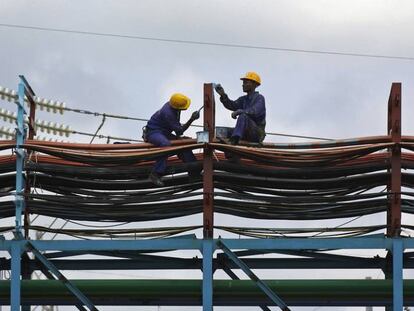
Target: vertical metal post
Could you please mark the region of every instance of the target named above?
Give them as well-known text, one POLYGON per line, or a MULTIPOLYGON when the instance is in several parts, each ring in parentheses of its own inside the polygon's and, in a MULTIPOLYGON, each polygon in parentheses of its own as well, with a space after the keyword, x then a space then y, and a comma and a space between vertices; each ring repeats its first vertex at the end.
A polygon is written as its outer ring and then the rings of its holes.
MULTIPOLYGON (((36 134, 35 120, 36 106, 34 99, 35 94, 28 84, 26 85, 26 93, 28 101, 30 105, 28 125, 28 140, 32 140, 36 134)), ((26 239, 29 237, 30 213, 29 210, 26 205, 24 216, 24 235, 26 239)), ((25 195, 29 195, 31 190, 30 185, 29 179, 26 179, 25 186, 25 195)), ((28 156, 29 158, 32 152, 30 150, 28 156)))
POLYGON ((387 226, 387 236, 392 237, 399 236, 401 231, 401 145, 400 147, 401 139, 401 83, 393 83, 391 89, 388 104, 388 135, 392 137, 392 142, 394 143, 393 147, 389 149, 391 169, 390 168, 391 178, 387 187, 388 195, 387 226))
POLYGON ((394 238, 393 241, 392 251, 393 265, 393 311, 399 311, 403 310, 403 243, 401 238, 394 238))
POLYGON ((204 239, 203 242, 203 288, 202 297, 203 307, 203 311, 213 311, 213 255, 214 249, 213 245, 214 239, 204 239))
MULTIPOLYGON (((203 235, 205 239, 213 238, 214 216, 214 196, 213 173, 213 149, 207 144, 205 144, 204 149, 203 176, 203 235)), ((213 141, 215 134, 214 132, 215 128, 215 105, 213 89, 213 83, 204 84, 204 131, 208 131, 209 135, 209 142, 213 141)))
POLYGON ((11 252, 10 250, 11 258, 11 294, 10 292, 11 301, 10 305, 11 307, 11 311, 19 311, 21 303, 21 288, 20 284, 21 268, 21 253, 20 244, 18 240, 14 240, 11 245, 11 252))
MULTIPOLYGON (((213 150, 207 142, 204 147, 203 162, 203 247, 203 311, 213 311, 213 239, 214 217, 214 195, 213 172, 213 150)), ((213 142, 215 134, 215 103, 212 83, 204 84, 204 131, 208 131, 209 135, 209 142, 213 142)))
POLYGON ((15 218, 15 230, 17 234, 21 234, 22 226, 22 213, 24 210, 24 199, 23 195, 24 191, 24 182, 23 171, 24 167, 25 151, 20 147, 23 145, 24 141, 25 134, 24 117, 25 112, 24 108, 24 104, 25 88, 23 81, 21 81, 18 86, 18 99, 16 103, 18 106, 17 120, 16 137, 16 151, 15 149, 16 157, 16 188, 15 205, 16 209, 15 218))
POLYGON ((12 270, 11 293, 11 310, 16 311, 20 310, 21 298, 20 296, 21 292, 21 284, 20 280, 21 276, 21 253, 20 244, 18 241, 22 236, 22 214, 25 210, 25 203, 24 194, 25 190, 24 183, 25 183, 23 173, 24 168, 25 152, 23 148, 21 147, 24 143, 26 132, 24 121, 25 111, 24 107, 25 89, 25 79, 21 77, 18 87, 18 97, 16 103, 18 108, 17 111, 16 146, 15 152, 16 156, 16 178, 15 211, 15 239, 12 244, 11 251, 12 270))

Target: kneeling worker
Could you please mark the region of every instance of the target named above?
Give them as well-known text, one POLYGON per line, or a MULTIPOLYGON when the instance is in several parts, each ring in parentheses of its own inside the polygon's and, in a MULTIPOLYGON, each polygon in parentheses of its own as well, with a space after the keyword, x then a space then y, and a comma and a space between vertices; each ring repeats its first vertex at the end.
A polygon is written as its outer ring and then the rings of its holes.
MULTIPOLYGON (((185 132, 194 120, 198 119, 200 115, 198 111, 193 112, 190 119, 184 124, 180 124, 180 112, 189 108, 191 101, 187 96, 179 93, 173 94, 168 102, 164 104, 162 108, 152 115, 146 126, 146 136, 145 140, 154 145, 160 147, 170 146, 171 144, 170 140, 176 139, 185 132), (177 135, 172 134, 173 130, 177 135)), ((167 156, 163 156, 157 159, 149 178, 154 185, 162 187, 164 184, 160 177, 165 174, 167 163, 167 156)), ((185 162, 192 162, 197 160, 191 150, 179 152, 178 157, 185 162)), ((191 175, 197 173, 189 171, 189 176, 192 177, 191 175)))
POLYGON ((241 78, 243 82, 242 86, 243 92, 248 93, 234 101, 229 98, 220 84, 216 85, 215 90, 220 96, 220 100, 227 109, 233 111, 231 115, 233 119, 237 119, 236 125, 229 142, 234 145, 238 144, 239 140, 243 140, 260 143, 264 140, 265 136, 266 115, 265 100, 264 96, 258 93, 256 89, 261 83, 261 78, 256 72, 247 72, 245 76, 241 78))

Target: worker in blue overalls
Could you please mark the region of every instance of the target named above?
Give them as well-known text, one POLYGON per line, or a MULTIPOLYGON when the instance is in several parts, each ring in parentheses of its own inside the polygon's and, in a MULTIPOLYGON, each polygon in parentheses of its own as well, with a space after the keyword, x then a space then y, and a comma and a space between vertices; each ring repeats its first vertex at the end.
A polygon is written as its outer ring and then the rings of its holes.
MULTIPOLYGON (((189 108, 191 101, 187 96, 179 93, 175 93, 171 97, 169 101, 162 106, 162 108, 152 115, 145 128, 144 140, 156 146, 161 147, 171 146, 170 140, 176 139, 186 131, 193 121, 200 117, 199 111, 193 112, 190 119, 184 124, 180 124, 180 112, 189 108), (176 135, 172 134, 173 131, 176 135)), ((150 181, 157 186, 165 186, 161 178, 165 173, 167 165, 167 156, 161 156, 156 162, 149 176, 150 181)), ((185 162, 192 162, 197 160, 191 150, 187 150, 178 153, 178 157, 185 162)), ((200 172, 189 171, 190 178, 194 177, 195 174, 200 174, 200 172)))
POLYGON ((258 93, 256 89, 261 83, 261 78, 256 72, 247 72, 245 76, 241 78, 243 92, 248 93, 245 95, 240 97, 236 100, 229 99, 222 86, 219 84, 215 86, 215 90, 220 96, 220 100, 227 109, 233 111, 231 115, 233 119, 237 119, 236 125, 231 135, 229 142, 234 145, 238 144, 240 139, 241 140, 260 143, 264 140, 265 136, 266 115, 265 100, 264 96, 258 93))

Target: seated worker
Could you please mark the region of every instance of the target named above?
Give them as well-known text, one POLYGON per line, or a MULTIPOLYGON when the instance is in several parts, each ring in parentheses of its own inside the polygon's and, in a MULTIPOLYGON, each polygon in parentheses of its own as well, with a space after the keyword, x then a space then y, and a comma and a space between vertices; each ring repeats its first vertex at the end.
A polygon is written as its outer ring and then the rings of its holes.
MULTIPOLYGON (((187 96, 179 93, 175 93, 171 97, 169 101, 162 106, 162 108, 152 115, 146 126, 146 136, 144 140, 156 146, 161 147, 170 146, 171 144, 170 140, 176 139, 186 131, 194 120, 198 119, 200 116, 198 111, 193 112, 190 119, 184 124, 180 124, 180 112, 189 108, 191 101, 187 96), (173 130, 176 135, 172 134, 173 130)), ((161 176, 165 174, 167 163, 167 156, 161 156, 156 162, 149 176, 150 181, 157 186, 164 186, 161 176)), ((197 160, 191 150, 179 152, 178 157, 184 162, 192 162, 197 160)), ((199 172, 194 172, 190 171, 189 174, 190 178, 195 177, 191 175, 199 175, 199 172)))
POLYGON ((255 91, 257 87, 261 84, 260 76, 254 72, 247 72, 245 76, 241 78, 243 92, 248 93, 234 101, 229 98, 220 84, 216 85, 215 88, 216 92, 220 95, 220 100, 227 109, 233 111, 231 115, 233 119, 237 119, 236 125, 233 131, 229 142, 234 145, 238 144, 239 140, 243 140, 260 143, 264 140, 265 136, 266 115, 265 100, 264 96, 255 91))

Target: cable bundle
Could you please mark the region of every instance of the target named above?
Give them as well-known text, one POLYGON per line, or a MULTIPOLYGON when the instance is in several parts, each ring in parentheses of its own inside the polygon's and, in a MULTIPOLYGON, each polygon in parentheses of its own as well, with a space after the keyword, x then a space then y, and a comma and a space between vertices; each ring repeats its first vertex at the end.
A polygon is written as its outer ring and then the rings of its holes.
MULTIPOLYGON (((315 144, 265 145, 234 146, 215 142, 209 145, 215 149, 213 158, 215 197, 215 212, 254 219, 308 220, 358 217, 386 211, 388 204, 387 186, 390 178, 390 150, 394 145, 388 138, 380 136, 315 144)), ((176 141, 171 147, 157 148, 147 144, 97 145, 60 143, 30 140, 23 147, 32 152, 26 163, 25 168, 32 192, 26 195, 27 208, 31 214, 62 218, 69 221, 132 222, 167 219, 201 213, 203 208, 202 195, 203 188, 202 177, 190 183, 187 174, 188 169, 202 169, 203 154, 199 153, 195 163, 183 164, 175 155, 182 150, 197 150, 204 146, 191 140, 176 141), (156 158, 162 155, 169 156, 167 176, 164 177, 165 187, 155 188, 147 178, 156 158)), ((347 227, 340 230, 316 228, 312 231, 299 229, 295 230, 219 227, 225 231, 256 237, 266 236, 270 237, 321 232, 330 236, 347 236, 365 234, 384 229, 383 225, 369 227, 347 227)), ((403 193, 402 208, 404 212, 414 213, 414 201, 410 191, 414 186, 414 175, 410 171, 414 166, 414 155, 406 151, 402 156, 402 165, 405 170, 402 175, 402 184, 408 190, 403 193)), ((14 189, 14 155, 0 156, 0 194, 7 198, 14 189)), ((7 199, 0 202, 0 217, 10 217, 14 215, 13 201, 7 199)), ((103 232, 65 231, 59 233, 80 236, 105 236, 103 232)), ((114 236, 130 236, 138 233, 129 228, 125 231, 106 231, 114 236)), ((12 149, 14 145, 12 141, 0 141, 0 150, 12 149)), ((403 146, 410 151, 412 139, 406 136, 403 146)))

